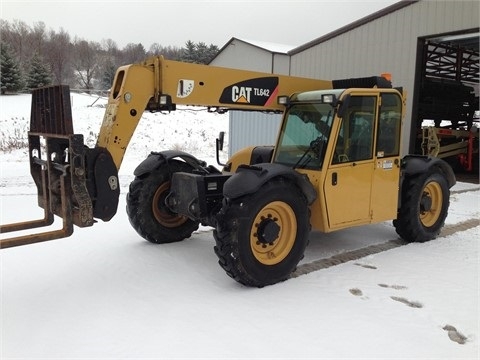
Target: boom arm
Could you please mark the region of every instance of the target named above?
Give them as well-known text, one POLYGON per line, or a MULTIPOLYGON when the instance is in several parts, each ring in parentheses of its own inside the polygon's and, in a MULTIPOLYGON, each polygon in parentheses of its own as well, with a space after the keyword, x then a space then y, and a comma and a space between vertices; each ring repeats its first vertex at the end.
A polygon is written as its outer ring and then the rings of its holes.
POLYGON ((117 71, 98 138, 97 147, 105 148, 112 156, 117 169, 121 166, 125 152, 144 111, 175 110, 175 104, 202 106, 219 109, 230 109, 279 112, 283 110, 283 106, 277 104, 277 95, 290 95, 296 92, 332 88, 332 81, 318 80, 233 69, 165 60, 161 57, 154 57, 140 64, 122 66, 117 71))
POLYGON ((38 205, 44 209, 44 219, 0 225, 0 233, 12 232, 51 225, 55 214, 64 220, 62 229, 21 236, 0 240, 0 248, 30 244, 70 236, 73 232, 73 225, 84 227, 93 226, 95 219, 110 220, 117 212, 119 192, 118 171, 129 143, 144 111, 173 111, 177 104, 204 106, 220 109, 238 109, 260 111, 282 111, 283 107, 275 102, 278 95, 290 95, 296 92, 332 88, 332 82, 193 64, 165 60, 161 57, 156 57, 139 64, 122 66, 117 70, 95 149, 85 147, 82 134, 73 134, 73 129, 69 90, 67 86, 54 86, 37 89, 32 92, 32 107, 29 136, 30 169, 38 192, 38 205))

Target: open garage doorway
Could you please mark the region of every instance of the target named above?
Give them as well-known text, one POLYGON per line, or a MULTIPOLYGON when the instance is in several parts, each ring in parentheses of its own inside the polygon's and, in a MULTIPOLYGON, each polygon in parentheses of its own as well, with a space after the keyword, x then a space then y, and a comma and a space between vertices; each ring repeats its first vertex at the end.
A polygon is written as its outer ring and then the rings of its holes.
POLYGON ((412 109, 412 122, 410 138, 410 153, 438 156, 449 162, 458 176, 478 183, 479 177, 479 130, 480 126, 479 97, 479 28, 458 32, 425 37, 418 40, 415 80, 412 109))

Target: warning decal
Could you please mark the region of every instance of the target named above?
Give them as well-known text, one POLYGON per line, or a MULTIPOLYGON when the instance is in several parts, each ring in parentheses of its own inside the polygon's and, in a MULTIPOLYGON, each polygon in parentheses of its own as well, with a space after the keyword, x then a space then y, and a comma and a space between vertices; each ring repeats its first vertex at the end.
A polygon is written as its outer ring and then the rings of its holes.
POLYGON ((192 80, 185 79, 181 79, 178 81, 177 90, 177 97, 180 98, 185 98, 189 96, 193 91, 194 87, 194 81, 192 80))

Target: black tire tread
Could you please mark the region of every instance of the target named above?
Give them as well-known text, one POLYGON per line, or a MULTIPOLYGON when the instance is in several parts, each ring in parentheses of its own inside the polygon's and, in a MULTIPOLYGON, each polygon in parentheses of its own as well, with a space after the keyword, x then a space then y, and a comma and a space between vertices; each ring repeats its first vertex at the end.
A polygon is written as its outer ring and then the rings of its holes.
POLYGON ((441 172, 432 170, 427 173, 414 176, 405 179, 402 188, 402 203, 398 213, 397 218, 393 222, 397 234, 404 240, 408 242, 423 242, 431 240, 438 236, 445 222, 448 212, 450 192, 445 178, 441 172), (431 228, 426 228, 421 222, 419 216, 419 202, 426 184, 432 180, 439 183, 443 191, 442 213, 436 223, 431 228))
POLYGON ((155 220, 151 210, 151 205, 153 194, 158 187, 165 182, 170 180, 172 174, 176 172, 189 172, 192 170, 189 165, 181 161, 172 160, 167 164, 145 176, 135 178, 130 185, 126 203, 126 210, 130 223, 137 233, 149 242, 157 244, 177 242, 189 238, 194 231, 198 229, 199 223, 189 219, 183 224, 175 228, 168 228, 163 226, 155 220))
POLYGON ((217 225, 214 231, 214 236, 216 243, 214 250, 219 260, 219 264, 226 274, 238 282, 246 286, 261 287, 287 280, 292 272, 296 269, 298 262, 303 258, 305 249, 308 244, 308 234, 311 228, 310 223, 310 210, 303 194, 296 186, 289 182, 280 178, 266 183, 257 193, 244 196, 238 199, 230 200, 225 200, 222 209, 217 217, 217 225), (289 264, 289 270, 268 279, 268 276, 260 278, 258 275, 254 275, 242 261, 239 253, 240 249, 238 241, 251 241, 248 239, 238 239, 237 231, 243 226, 242 219, 249 215, 254 216, 256 214, 246 214, 246 210, 242 209, 241 204, 257 201, 258 194, 264 194, 281 188, 284 193, 287 188, 288 192, 294 194, 296 206, 305 209, 301 216, 305 217, 307 225, 305 230, 304 238, 295 240, 300 242, 298 251, 301 253, 294 256, 293 263, 289 264))

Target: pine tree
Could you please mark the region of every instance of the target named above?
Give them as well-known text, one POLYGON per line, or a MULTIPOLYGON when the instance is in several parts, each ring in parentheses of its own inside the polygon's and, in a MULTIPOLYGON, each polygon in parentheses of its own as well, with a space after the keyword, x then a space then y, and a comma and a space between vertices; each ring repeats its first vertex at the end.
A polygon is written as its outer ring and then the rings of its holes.
POLYGON ((204 64, 208 63, 209 57, 208 51, 208 47, 205 42, 200 42, 196 44, 196 57, 197 63, 204 64))
POLYGON ((182 48, 182 50, 181 61, 186 62, 192 63, 196 63, 197 62, 196 53, 196 44, 190 40, 188 40, 185 45, 185 48, 182 48))
POLYGON ((52 83, 50 70, 39 55, 35 53, 30 62, 30 69, 28 73, 26 81, 27 83, 26 85, 29 90, 32 90, 36 88, 49 85, 52 83))
POLYGON ((207 62, 205 63, 207 64, 211 61, 216 57, 220 50, 217 45, 211 44, 210 43, 208 50, 209 57, 207 62))
POLYGON ((0 82, 1 94, 5 94, 7 92, 15 92, 22 89, 22 82, 20 69, 18 64, 10 51, 9 47, 5 44, 0 44, 0 82))
POLYGON ((180 60, 186 62, 202 64, 208 64, 217 54, 219 50, 217 46, 212 44, 208 46, 203 42, 195 43, 189 40, 182 49, 180 60))
POLYGON ((116 71, 116 67, 114 65, 111 61, 107 61, 105 65, 101 81, 101 85, 102 89, 109 89, 112 87, 116 71))

